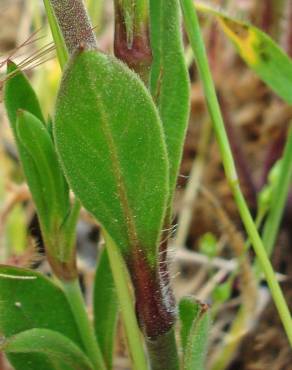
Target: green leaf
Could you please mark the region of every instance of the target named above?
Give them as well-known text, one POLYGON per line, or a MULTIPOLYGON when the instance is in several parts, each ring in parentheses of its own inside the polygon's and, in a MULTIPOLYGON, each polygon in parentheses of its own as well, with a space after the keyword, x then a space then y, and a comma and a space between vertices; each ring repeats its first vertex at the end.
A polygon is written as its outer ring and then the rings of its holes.
POLYGON ((68 51, 61 31, 51 3, 49 0, 44 0, 44 4, 46 11, 47 16, 53 38, 56 48, 58 59, 61 69, 64 67, 68 59, 68 51))
MULTIPOLYGON (((70 307, 64 294, 60 288, 42 275, 29 270, 6 266, 0 266, 0 333, 8 338, 20 332, 34 328, 44 328, 60 332, 82 348, 81 340, 70 307)), ((50 362, 43 356, 34 354, 32 355, 10 355, 9 358, 16 370, 51 370, 50 362)))
POLYGON ((63 335, 55 331, 36 328, 21 332, 3 341, 0 346, 0 349, 9 354, 29 354, 33 353, 42 354, 54 362, 56 361, 61 364, 68 366, 73 370, 92 370, 93 368, 89 360, 76 344, 63 335))
POLYGON ((33 162, 37 172, 33 173, 29 170, 25 174, 29 184, 31 181, 30 176, 36 177, 39 184, 39 189, 32 189, 32 194, 34 198, 37 190, 36 198, 44 196, 44 202, 46 206, 45 212, 40 212, 41 222, 46 224, 51 233, 55 231, 56 223, 62 224, 69 211, 69 196, 68 187, 59 165, 54 146, 49 133, 40 120, 39 120, 29 112, 19 111, 16 127, 17 131, 17 136, 23 146, 29 155, 22 158, 22 162, 25 169, 30 167, 30 163, 26 163, 26 161, 33 162))
POLYGON ((188 73, 185 61, 182 40, 182 35, 180 21, 179 5, 178 0, 150 0, 151 44, 153 59, 151 70, 150 86, 153 97, 157 104, 163 124, 168 152, 170 169, 169 176, 170 179, 169 184, 169 202, 171 202, 175 188, 180 164, 185 134, 188 122, 189 112, 189 100, 190 90, 188 73))
POLYGON ((292 61, 276 43, 266 34, 257 28, 253 26, 238 20, 229 16, 224 13, 204 4, 196 3, 197 10, 207 13, 215 15, 218 19, 222 29, 235 46, 242 58, 252 70, 254 70, 262 80, 274 90, 282 99, 291 104, 292 102, 292 61))
POLYGON ((69 265, 74 265, 74 256, 72 252, 74 247, 74 228, 75 224, 70 221, 76 221, 76 217, 70 218, 69 188, 59 165, 53 142, 49 131, 43 122, 43 119, 36 96, 30 84, 22 72, 18 70, 14 63, 8 64, 8 72, 10 75, 5 85, 5 104, 8 115, 17 146, 21 162, 38 214, 47 251, 50 255, 50 263, 57 275, 62 278, 62 274, 75 274, 74 270, 67 272, 69 265), (60 262, 67 265, 59 267, 60 262), (72 223, 69 226, 67 220, 72 223))
POLYGON ((124 256, 134 252, 143 251, 149 263, 154 265, 156 260, 157 246, 164 216, 168 185, 168 163, 162 128, 157 111, 148 92, 136 75, 116 59, 95 51, 80 51, 71 60, 64 75, 57 100, 54 132, 57 149, 67 178, 73 190, 83 204, 99 221, 121 250, 124 256))
POLYGON ((211 259, 215 257, 217 254, 218 253, 217 248, 217 241, 215 235, 209 232, 207 233, 206 233, 200 238, 199 243, 199 248, 200 252, 207 256, 211 259))
POLYGON ((205 366, 204 364, 207 351, 208 337, 210 325, 210 315, 208 306, 194 301, 190 298, 186 297, 181 300, 179 304, 179 313, 181 324, 181 339, 184 353, 183 370, 204 370, 205 366))
POLYGON ((185 352, 185 351, 190 330, 193 322, 197 317, 199 313, 200 305, 194 302, 191 298, 187 297, 185 297, 180 300, 179 305, 179 311, 180 323, 181 327, 180 330, 180 334, 183 351, 185 352))
POLYGON ((269 256, 271 255, 275 246, 276 239, 279 231, 280 225, 287 201, 288 196, 291 189, 292 177, 292 125, 291 122, 288 131, 285 145, 281 160, 275 165, 269 176, 269 180, 271 188, 271 194, 270 207, 268 215, 264 225, 262 236, 265 247, 269 256))
POLYGON ((24 171, 27 177, 27 181, 31 192, 32 192, 39 215, 41 215, 45 221, 47 212, 47 208, 45 200, 45 193, 44 193, 37 174, 37 169, 30 155, 17 137, 17 131, 16 127, 17 121, 17 113, 20 109, 25 110, 35 115, 42 123, 44 121, 36 95, 25 75, 21 72, 13 62, 8 62, 8 78, 4 87, 4 100, 5 106, 16 143, 24 171))
POLYGON ((232 293, 232 291, 233 279, 231 279, 229 278, 228 280, 220 284, 215 287, 212 293, 212 299, 217 303, 221 303, 221 304, 227 301, 230 297, 232 293))
POLYGON ((95 332, 98 339, 98 342, 108 369, 112 369, 112 363, 113 347, 115 340, 118 312, 118 301, 108 256, 106 248, 101 253, 96 272, 94 288, 94 322, 95 332))
POLYGON ((38 118, 41 122, 45 122, 43 115, 41 111, 40 105, 36 95, 33 89, 25 75, 18 69, 17 65, 10 61, 9 60, 7 67, 7 80, 5 84, 4 91, 4 98, 5 106, 12 129, 16 136, 16 130, 17 110, 23 110, 28 111, 38 118))

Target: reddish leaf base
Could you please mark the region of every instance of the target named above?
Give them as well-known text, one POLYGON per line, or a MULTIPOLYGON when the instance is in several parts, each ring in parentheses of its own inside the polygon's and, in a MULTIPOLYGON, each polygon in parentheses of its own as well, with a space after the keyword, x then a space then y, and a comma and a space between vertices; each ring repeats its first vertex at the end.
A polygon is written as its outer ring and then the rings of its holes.
POLYGON ((143 251, 137 249, 128 261, 128 265, 134 287, 136 300, 136 307, 137 315, 141 328, 147 337, 152 340, 166 333, 171 329, 175 321, 176 314, 175 309, 175 304, 172 292, 168 284, 165 284, 165 280, 163 279, 158 271, 150 267, 143 251))

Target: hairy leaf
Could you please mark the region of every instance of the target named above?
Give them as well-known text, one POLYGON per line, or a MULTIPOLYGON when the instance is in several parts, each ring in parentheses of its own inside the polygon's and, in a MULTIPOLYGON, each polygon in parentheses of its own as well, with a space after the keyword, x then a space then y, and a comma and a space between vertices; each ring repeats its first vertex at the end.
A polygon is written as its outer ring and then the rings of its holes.
POLYGON ((55 120, 55 140, 64 170, 71 187, 83 204, 99 221, 120 248, 123 254, 129 255, 133 250, 137 251, 142 250, 150 263, 154 264, 156 260, 156 248, 165 211, 168 177, 168 163, 162 128, 157 111, 148 92, 136 75, 120 62, 97 51, 81 51, 72 58, 64 75, 57 100, 55 120))
POLYGON ((68 366, 68 369, 75 370, 92 370, 93 368, 89 360, 77 345, 68 338, 58 332, 46 329, 36 328, 21 332, 3 341, 0 345, 0 349, 9 354, 30 354, 34 353, 39 354, 43 354, 53 362, 56 361, 60 364, 68 366))
MULTIPOLYGON (((39 184, 39 188, 32 191, 43 192, 45 197, 46 208, 45 219, 49 218, 50 230, 54 230, 52 225, 58 221, 62 223, 69 211, 69 204, 68 187, 61 171, 53 143, 49 133, 40 120, 28 112, 21 111, 18 113, 17 128, 17 136, 21 143, 30 156, 23 156, 22 161, 24 168, 29 168, 32 161, 36 169, 36 174, 29 171, 25 173, 29 183, 31 182, 29 176, 37 177, 39 184), (26 163, 28 161, 31 163, 26 163)), ((36 196, 41 197, 42 193, 36 196)))
POLYGON ((94 288, 94 324, 96 336, 97 336, 99 345, 103 354, 104 359, 108 369, 112 369, 112 363, 113 347, 115 340, 118 312, 118 301, 107 252, 106 247, 101 253, 96 272, 94 288))
POLYGON ((195 303, 194 302, 191 298, 185 297, 180 300, 179 305, 180 328, 180 334, 183 351, 185 352, 187 345, 188 338, 190 330, 194 320, 196 319, 199 313, 200 305, 195 303))
MULTIPOLYGON (((6 266, 0 266, 0 333, 8 338, 20 332, 34 328, 42 328, 57 331, 66 336, 82 348, 81 339, 69 305, 65 296, 62 290, 42 275, 29 270, 6 266)), ((44 356, 34 354, 30 355, 18 354, 8 356, 16 370, 52 370, 51 363, 44 356)))
POLYGON ((169 184, 169 202, 171 202, 177 179, 177 176, 181 158, 185 134, 188 122, 189 110, 189 82, 188 73, 185 61, 182 40, 182 33, 180 25, 180 17, 178 0, 150 0, 151 44, 153 59, 151 70, 150 86, 152 95, 157 104, 163 124, 168 152, 170 169, 169 176, 170 179, 169 184))
MULTIPOLYGON (((37 98, 30 84, 22 72, 18 70, 14 63, 8 64, 8 72, 10 75, 5 86, 5 104, 8 115, 17 146, 21 162, 38 214, 47 250, 50 254, 54 270, 59 269, 63 275, 64 268, 60 269, 58 265, 60 261, 73 264, 72 249, 74 244, 72 239, 74 224, 67 227, 67 220, 70 220, 70 207, 68 186, 59 165, 52 138, 50 134, 50 126, 46 127, 44 123, 37 98)), ((72 274, 76 273, 72 269, 72 274)))
POLYGON ((251 25, 231 17, 222 12, 204 4, 196 3, 197 9, 206 13, 216 15, 223 30, 228 37, 234 44, 240 55, 250 68, 256 72, 261 79, 275 91, 282 99, 291 104, 292 102, 292 61, 276 43, 266 34, 257 28, 251 25))
POLYGON ((9 62, 7 72, 9 77, 4 86, 4 101, 10 124, 16 143, 23 169, 27 177, 27 181, 34 198, 37 209, 45 224, 44 226, 48 226, 48 222, 46 222, 47 216, 45 194, 39 180, 39 177, 37 173, 37 169, 30 155, 17 136, 16 124, 17 122, 17 112, 20 110, 25 110, 33 114, 42 122, 44 121, 36 95, 25 75, 20 71, 14 63, 9 62))
POLYGON ((40 106, 38 99, 31 85, 26 77, 18 68, 16 64, 9 60, 7 68, 7 72, 8 78, 5 84, 4 95, 4 99, 5 105, 11 126, 15 135, 16 129, 17 111, 21 109, 29 112, 36 116, 40 121, 45 122, 40 106))
POLYGON ((205 370, 205 364, 204 364, 207 351, 208 338, 210 323, 210 315, 208 306, 194 301, 190 298, 186 297, 181 300, 179 304, 179 313, 181 324, 181 338, 184 354, 184 370, 205 370))

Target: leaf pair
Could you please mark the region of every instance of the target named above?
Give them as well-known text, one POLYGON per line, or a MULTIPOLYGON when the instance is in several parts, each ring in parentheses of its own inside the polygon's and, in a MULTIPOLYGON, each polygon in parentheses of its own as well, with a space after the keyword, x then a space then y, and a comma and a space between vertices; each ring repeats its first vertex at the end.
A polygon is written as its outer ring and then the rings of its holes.
POLYGON ((52 260, 58 260, 62 263, 67 263, 73 259, 73 244, 72 235, 76 222, 76 212, 71 208, 69 198, 69 189, 60 167, 52 138, 49 129, 46 125, 36 96, 30 84, 22 72, 18 70, 14 63, 9 62, 8 67, 8 73, 10 76, 5 85, 5 104, 11 126, 15 139, 26 178, 34 200, 39 218, 48 253, 52 260))
POLYGON ((24 269, 5 266, 0 266, 0 330, 5 340, 1 342, 0 348, 7 353, 10 361, 16 370, 53 370, 61 368, 65 370, 90 369, 88 361, 83 353, 83 345, 69 305, 65 296, 61 289, 46 278, 41 274, 24 269))
MULTIPOLYGON (((76 323, 65 295, 59 287, 41 274, 29 270, 6 266, 0 266, 0 349, 6 353, 15 370, 55 370, 59 369, 70 370, 81 370, 92 369, 91 363, 83 352, 84 348, 76 323)), ((118 307, 117 299, 106 250, 104 250, 101 255, 95 278, 94 301, 94 320, 95 332, 108 369, 112 369, 112 356, 117 320, 118 307)))

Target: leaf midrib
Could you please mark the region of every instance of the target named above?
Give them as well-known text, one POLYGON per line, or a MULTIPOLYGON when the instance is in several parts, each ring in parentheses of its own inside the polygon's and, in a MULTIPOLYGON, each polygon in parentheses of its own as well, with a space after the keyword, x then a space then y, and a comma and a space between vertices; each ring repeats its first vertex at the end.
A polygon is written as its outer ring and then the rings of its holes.
POLYGON ((115 178, 117 186, 116 187, 119 200, 120 198, 121 208, 124 215, 125 222, 127 229, 127 235, 129 239, 130 245, 133 248, 138 248, 139 240, 134 219, 127 195, 126 187, 118 155, 118 151, 115 144, 108 122, 108 115, 104 107, 102 98, 97 93, 95 87, 91 81, 95 81, 95 77, 89 65, 85 70, 85 76, 87 73, 89 84, 89 88, 95 97, 96 104, 97 108, 100 112, 101 118, 101 124, 100 126, 105 137, 109 148, 109 152, 111 159, 113 174, 115 178))

